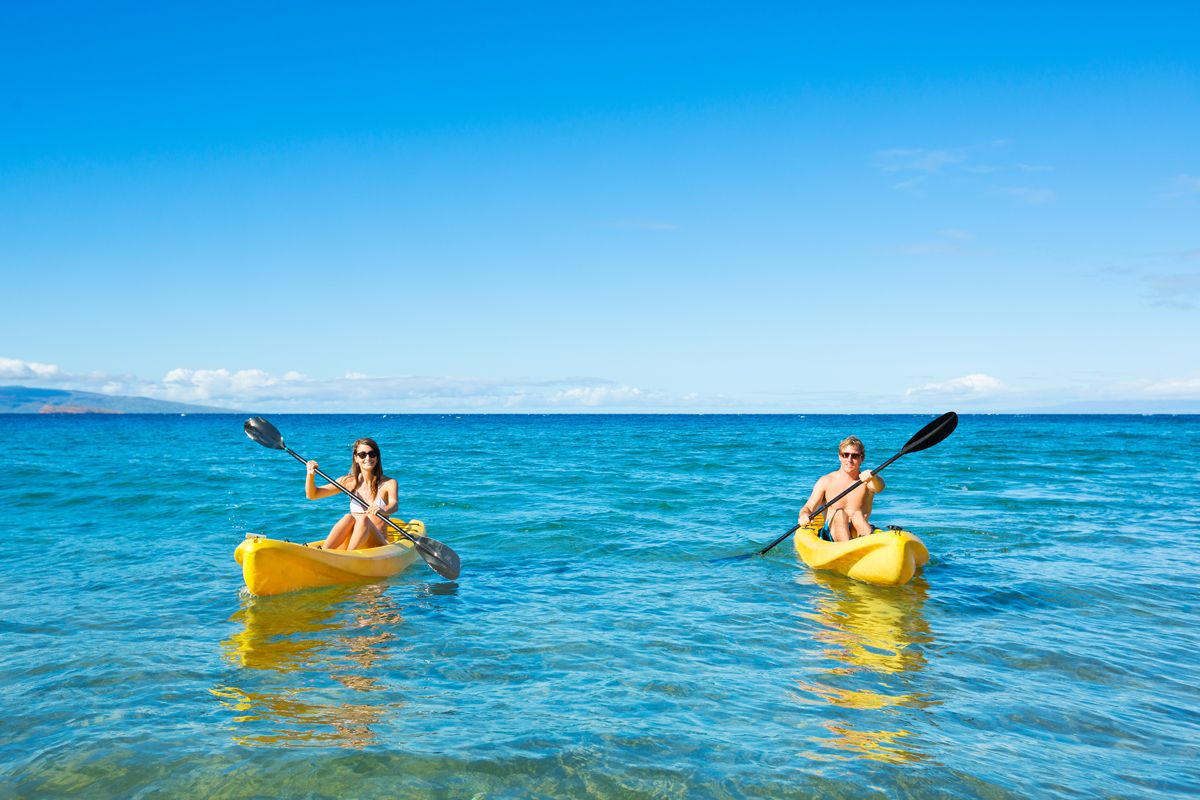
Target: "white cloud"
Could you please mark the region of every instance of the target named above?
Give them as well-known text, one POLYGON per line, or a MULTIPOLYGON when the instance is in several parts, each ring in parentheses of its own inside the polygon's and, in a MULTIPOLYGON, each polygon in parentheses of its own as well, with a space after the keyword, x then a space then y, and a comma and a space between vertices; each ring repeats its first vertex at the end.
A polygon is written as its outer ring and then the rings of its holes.
MULTIPOLYGON (((896 397, 867 397, 859 393, 814 392, 758 393, 753 399, 689 393, 673 395, 598 378, 574 377, 547 380, 519 379, 500 380, 447 376, 372 377, 356 373, 317 379, 294 370, 278 374, 256 369, 171 369, 158 382, 129 376, 66 372, 57 366, 0 357, 0 378, 28 385, 145 397, 226 408, 232 411, 262 413, 376 413, 399 412, 455 413, 525 412, 529 413, 671 411, 686 412, 822 412, 852 408, 865 412, 896 411, 896 397)), ((1135 380, 1108 386, 1088 382, 1078 385, 1047 387, 1037 390, 1010 387, 999 379, 980 372, 937 382, 931 382, 908 389, 903 396, 905 405, 959 402, 978 410, 1015 410, 1054 406, 1074 401, 1121 401, 1135 410, 1139 403, 1200 401, 1200 377, 1170 379, 1155 382, 1135 380)))
POLYGON ((1200 397, 1200 377, 1181 379, 1171 379, 1148 385, 1145 390, 1147 395, 1166 397, 1200 397))
POLYGON ((959 150, 909 148, 894 148, 876 153, 876 166, 884 172, 909 176, 892 186, 895 190, 912 190, 931 177, 943 174, 946 170, 963 164, 966 160, 965 152, 959 150))
POLYGON ((1173 182, 1174 189, 1166 193, 1166 197, 1180 197, 1200 194, 1200 176, 1190 175, 1177 175, 1173 182))
POLYGON ((921 242, 913 242, 897 246, 895 251, 903 255, 922 256, 963 256, 980 255, 983 251, 974 249, 969 246, 973 238, 972 233, 966 230, 954 228, 940 230, 932 240, 921 242))
POLYGON ((611 405, 625 405, 639 402, 647 399, 646 395, 639 388, 624 386, 617 387, 602 385, 597 386, 579 386, 557 391, 550 398, 550 403, 565 405, 580 405, 590 407, 595 407, 611 405))
POLYGON ((616 220, 600 224, 600 227, 633 230, 671 232, 681 229, 678 224, 664 221, 643 219, 627 219, 625 220, 616 220))
POLYGON ((36 380, 44 382, 55 382, 63 377, 63 374, 57 365, 48 364, 37 362, 29 362, 17 359, 7 358, 0 358, 0 378, 20 380, 36 380))
POLYGON ((887 172, 912 172, 928 174, 939 174, 949 167, 965 163, 967 158, 963 150, 908 148, 894 148, 877 153, 877 166, 887 172))
POLYGON ((1200 296, 1200 272, 1145 276, 1144 280, 1149 290, 1150 304, 1186 310, 1195 308, 1200 296))
POLYGON ((264 391, 271 391, 282 385, 294 382, 272 376, 261 370, 243 370, 232 372, 226 369, 205 370, 175 369, 168 372, 162 381, 161 389, 167 399, 183 402, 204 402, 229 398, 253 396, 264 391))
POLYGON ((1045 188, 1029 187, 1000 187, 996 191, 1001 194, 1007 195, 1018 199, 1026 203, 1036 205, 1049 203, 1055 199, 1056 194, 1053 190, 1045 188))
MULTIPOLYGON (((1001 140, 951 148, 895 148, 877 151, 874 157, 875 166, 883 172, 905 177, 892 187, 896 190, 910 190, 934 178, 941 177, 948 179, 952 177, 967 181, 978 180, 976 176, 1009 174, 1024 175, 1049 171, 1050 167, 998 159, 998 155, 1009 147, 1009 142, 1001 140)), ((997 193, 1013 196, 1027 203, 1041 204, 1053 201, 1056 192, 1047 188, 1017 186, 992 189, 997 193)))
POLYGON ((906 389, 905 398, 928 398, 934 396, 961 399, 981 398, 998 394, 1005 391, 1006 387, 1000 379, 981 373, 975 373, 938 383, 930 383, 922 386, 906 389))
POLYGON ((536 381, 528 379, 496 380, 441 376, 374 377, 353 371, 334 378, 312 378, 296 370, 277 375, 258 369, 170 369, 160 381, 149 381, 130 376, 67 373, 57 366, 0 357, 0 378, 38 386, 49 386, 114 395, 126 395, 244 410, 315 412, 458 411, 538 411, 579 409, 626 410, 666 407, 686 409, 704 400, 700 398, 674 398, 599 379, 581 378, 536 381))

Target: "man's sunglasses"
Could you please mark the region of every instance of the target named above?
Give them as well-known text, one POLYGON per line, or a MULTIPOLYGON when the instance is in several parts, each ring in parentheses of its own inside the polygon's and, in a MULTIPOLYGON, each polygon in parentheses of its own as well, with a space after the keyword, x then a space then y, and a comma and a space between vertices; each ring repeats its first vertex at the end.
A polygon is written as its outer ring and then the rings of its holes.
POLYGON ((852 452, 843 452, 839 454, 842 458, 849 459, 860 459, 864 456, 862 453, 852 452))

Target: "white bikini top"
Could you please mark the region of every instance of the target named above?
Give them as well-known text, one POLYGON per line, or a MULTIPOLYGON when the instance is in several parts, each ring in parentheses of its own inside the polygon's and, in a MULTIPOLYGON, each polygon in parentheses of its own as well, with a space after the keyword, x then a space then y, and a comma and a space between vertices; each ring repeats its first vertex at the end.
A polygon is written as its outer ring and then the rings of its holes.
MULTIPOLYGON (((362 499, 355 490, 350 500, 350 513, 355 514, 360 514, 365 513, 370 504, 362 499)), ((376 500, 382 508, 385 504, 382 489, 376 495, 376 500)))

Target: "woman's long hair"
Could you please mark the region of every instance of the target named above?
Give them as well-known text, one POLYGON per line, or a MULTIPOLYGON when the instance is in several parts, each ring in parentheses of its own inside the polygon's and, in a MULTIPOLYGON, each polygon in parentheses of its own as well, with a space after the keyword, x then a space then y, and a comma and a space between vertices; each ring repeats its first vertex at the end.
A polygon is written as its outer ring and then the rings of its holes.
POLYGON ((350 474, 354 480, 354 491, 356 491, 366 482, 369 489, 369 494, 363 498, 368 504, 377 497, 379 486, 383 478, 382 459, 380 448, 372 438, 360 438, 353 443, 352 450, 352 464, 350 474), (360 445, 366 445, 377 454, 374 467, 370 472, 365 472, 360 465, 360 460, 353 454, 357 453, 360 445))

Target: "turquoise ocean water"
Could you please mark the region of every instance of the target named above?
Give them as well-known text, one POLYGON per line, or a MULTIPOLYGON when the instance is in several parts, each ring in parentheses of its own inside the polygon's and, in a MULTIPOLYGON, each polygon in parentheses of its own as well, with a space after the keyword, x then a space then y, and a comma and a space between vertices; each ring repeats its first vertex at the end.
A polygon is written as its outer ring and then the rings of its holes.
POLYGON ((923 537, 933 557, 923 576, 899 589, 878 589, 805 568, 787 541, 766 557, 718 565, 708 560, 751 550, 789 528, 816 475, 836 468, 835 445, 848 432, 867 441, 869 467, 885 461, 931 416, 270 416, 293 449, 342 475, 353 439, 369 434, 382 444, 385 471, 400 480, 403 516, 416 516, 462 556, 463 576, 449 584, 419 562, 390 582, 257 599, 247 596, 232 552, 247 531, 300 540, 321 537, 346 504, 340 499, 305 502, 301 465, 244 437, 239 416, 0 416, 0 503, 5 543, 0 601, 0 797, 1078 797, 1179 798, 1200 795, 1200 478, 1200 417, 965 416, 949 440, 891 464, 873 521, 905 525, 923 537))

